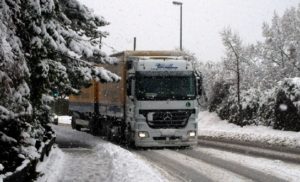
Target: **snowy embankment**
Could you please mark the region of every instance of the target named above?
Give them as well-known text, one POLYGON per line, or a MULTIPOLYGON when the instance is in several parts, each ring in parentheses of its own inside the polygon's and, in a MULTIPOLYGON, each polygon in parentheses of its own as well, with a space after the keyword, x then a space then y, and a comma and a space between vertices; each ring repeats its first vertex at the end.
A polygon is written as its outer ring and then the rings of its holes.
POLYGON ((198 132, 199 136, 203 137, 207 137, 223 139, 235 141, 249 142, 253 143, 270 145, 275 146, 280 146, 294 148, 300 148, 300 132, 283 131, 279 130, 275 130, 270 127, 262 126, 247 126, 241 127, 237 125, 230 123, 226 120, 222 120, 218 117, 216 113, 211 113, 207 111, 199 112, 198 119, 198 132))
POLYGON ((53 147, 50 153, 49 157, 45 158, 44 161, 44 162, 39 163, 37 166, 36 171, 41 173, 43 175, 36 181, 50 181, 48 182, 55 181, 59 181, 59 176, 61 172, 63 169, 63 164, 65 161, 65 156, 63 152, 58 148, 57 147, 53 147))
POLYGON ((122 181, 134 182, 134 181, 138 182, 143 181, 154 181, 152 182, 166 181, 159 172, 144 161, 137 155, 125 150, 120 147, 110 143, 107 143, 103 145, 101 144, 96 147, 99 154, 101 154, 109 159, 110 159, 112 168, 111 172, 106 180, 107 181, 117 182, 122 181))
POLYGON ((76 131, 69 128, 71 127, 61 126, 53 126, 53 128, 56 132, 57 136, 57 142, 62 146, 67 146, 72 148, 55 148, 44 164, 38 167, 38 171, 45 173, 37 181, 41 182, 52 181, 108 181, 113 182, 126 181, 130 182, 151 181, 167 181, 160 173, 159 171, 153 168, 138 156, 118 146, 105 141, 98 137, 93 136, 87 133, 76 131))

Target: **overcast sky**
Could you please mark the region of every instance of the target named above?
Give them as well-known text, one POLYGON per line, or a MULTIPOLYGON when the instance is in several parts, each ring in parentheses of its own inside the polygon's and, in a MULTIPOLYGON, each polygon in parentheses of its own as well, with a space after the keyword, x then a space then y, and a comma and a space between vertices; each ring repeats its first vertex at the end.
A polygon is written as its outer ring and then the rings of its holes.
MULTIPOLYGON (((285 9, 294 6, 298 6, 299 0, 182 0, 183 4, 183 47, 188 50, 196 54, 199 59, 205 61, 209 60, 216 61, 220 60, 223 54, 223 46, 221 41, 220 32, 223 29, 230 26, 235 32, 238 32, 246 44, 262 40, 261 29, 263 21, 270 22, 275 10, 281 16, 285 9)), ((133 37, 137 37, 137 50, 169 50, 179 48, 179 19, 180 7, 172 4, 172 0, 79 0, 83 3, 94 10, 96 14, 103 16, 111 24, 105 28, 111 35, 103 41, 107 44, 102 47, 108 54, 113 52, 112 46, 116 51, 133 50, 133 37)))

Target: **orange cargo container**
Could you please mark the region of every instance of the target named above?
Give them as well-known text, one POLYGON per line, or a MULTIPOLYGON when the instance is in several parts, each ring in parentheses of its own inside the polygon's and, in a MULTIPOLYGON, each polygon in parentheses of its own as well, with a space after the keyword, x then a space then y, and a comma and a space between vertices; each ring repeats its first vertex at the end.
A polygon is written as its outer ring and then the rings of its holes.
POLYGON ((118 64, 113 65, 105 64, 101 64, 97 65, 111 71, 111 72, 115 73, 121 77, 121 81, 117 83, 102 83, 94 81, 90 87, 81 89, 80 95, 74 95, 70 96, 69 101, 69 110, 78 117, 77 115, 83 115, 79 118, 91 119, 90 116, 97 112, 102 116, 114 117, 123 119, 124 115, 126 98, 126 76, 127 72, 126 65, 128 58, 141 57, 154 57, 158 58, 160 57, 177 56, 181 56, 185 55, 181 52, 173 51, 124 51, 119 53, 111 55, 119 60, 118 64))

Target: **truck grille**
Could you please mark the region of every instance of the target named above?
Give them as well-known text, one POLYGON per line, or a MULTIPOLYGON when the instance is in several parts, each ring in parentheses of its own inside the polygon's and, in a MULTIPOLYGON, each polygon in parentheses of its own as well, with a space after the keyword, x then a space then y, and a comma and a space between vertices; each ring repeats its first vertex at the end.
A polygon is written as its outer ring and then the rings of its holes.
POLYGON ((149 127, 158 129, 161 128, 184 128, 187 124, 188 120, 190 116, 193 112, 193 110, 185 110, 181 111, 142 111, 142 113, 146 118, 147 123, 149 127), (152 115, 150 120, 148 114, 150 113, 152 115))

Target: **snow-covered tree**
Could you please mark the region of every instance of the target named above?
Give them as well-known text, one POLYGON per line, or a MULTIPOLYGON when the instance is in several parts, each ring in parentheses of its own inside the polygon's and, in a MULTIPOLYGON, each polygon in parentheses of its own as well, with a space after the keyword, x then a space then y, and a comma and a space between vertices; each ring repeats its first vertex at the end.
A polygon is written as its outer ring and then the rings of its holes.
POLYGON ((211 111, 216 111, 222 119, 227 119, 231 122, 241 125, 256 124, 271 126, 277 129, 282 129, 299 131, 299 94, 300 56, 300 5, 296 8, 291 8, 286 10, 284 14, 280 16, 275 13, 271 23, 265 23, 263 26, 263 35, 265 40, 256 44, 247 46, 242 45, 242 41, 237 34, 232 33, 231 29, 225 29, 222 33, 222 38, 225 48, 224 65, 224 69, 215 70, 216 66, 221 67, 212 63, 210 67, 204 66, 207 71, 203 71, 205 77, 211 73, 213 74, 209 80, 210 85, 214 85, 208 94, 211 101, 209 107, 211 111), (222 75, 220 80, 215 79, 214 75, 222 75), (233 82, 237 87, 231 86, 233 82))
POLYGON ((47 103, 54 87, 57 88, 59 93, 76 93, 81 86, 88 83, 94 76, 104 81, 116 81, 118 77, 102 68, 96 67, 86 60, 102 63, 106 62, 111 63, 112 60, 107 58, 105 54, 99 48, 101 35, 105 34, 99 30, 99 27, 108 24, 102 17, 98 17, 92 14, 90 10, 80 4, 75 0, 62 1, 52 0, 47 1, 29 1, 23 3, 24 9, 22 13, 28 23, 23 25, 22 29, 27 31, 22 32, 21 37, 24 37, 24 49, 26 53, 29 66, 31 73, 31 81, 32 85, 31 90, 32 94, 31 100, 34 107, 34 116, 38 117, 44 114, 38 112, 45 111, 47 113, 48 109, 45 103, 47 103), (34 85, 40 85, 36 88, 34 85))
POLYGON ((22 140, 22 131, 26 129, 30 122, 30 118, 32 111, 32 107, 30 101, 30 92, 28 83, 28 79, 30 74, 22 46, 22 40, 17 36, 18 32, 18 28, 14 21, 18 18, 16 12, 20 8, 16 2, 12 1, 9 2, 1 1, 0 10, 0 76, 0 149, 0 163, 4 166, 4 170, 1 170, 0 173, 11 170, 23 160, 17 157, 19 152, 21 148, 17 141, 22 140))
POLYGON ((108 57, 105 53, 100 50, 101 41, 101 37, 108 34, 100 30, 100 27, 108 24, 102 17, 96 16, 86 7, 74 0, 36 0, 20 1, 2 0, 0 6, 0 33, 1 37, 0 44, 0 79, 1 83, 0 90, 0 145, 1 149, 0 154, 0 163, 3 164, 6 171, 17 165, 14 161, 10 165, 7 156, 12 155, 11 150, 15 153, 22 153, 28 158, 25 147, 31 147, 42 135, 44 131, 44 126, 50 121, 48 104, 53 100, 52 93, 55 88, 60 94, 66 94, 77 93, 81 87, 89 85, 90 81, 94 79, 107 82, 118 81, 119 77, 101 67, 95 65, 99 63, 115 64, 115 60, 108 57))
POLYGON ((240 90, 241 88, 241 70, 242 62, 245 62, 245 58, 244 51, 242 45, 242 41, 239 36, 239 35, 234 33, 228 28, 221 32, 221 33, 223 44, 225 48, 225 57, 223 57, 224 64, 225 68, 233 73, 236 85, 236 92, 238 107, 238 111, 240 114, 241 108, 240 90))
POLYGON ((224 71, 224 68, 222 64, 218 63, 209 62, 203 63, 205 62, 198 61, 196 65, 196 69, 203 75, 203 87, 205 95, 205 99, 207 100, 207 103, 211 111, 215 110, 216 105, 220 104, 221 103, 224 96, 223 88, 227 87, 228 86, 224 86, 229 84, 227 80, 226 79, 226 71, 224 71))
POLYGON ((287 77, 294 77, 300 75, 300 34, 300 7, 296 8, 292 7, 294 8, 287 9, 282 17, 281 17, 275 13, 274 14, 271 24, 264 23, 263 28, 263 34, 265 41, 261 45, 261 55, 263 60, 266 65, 268 76, 271 78, 270 81, 275 81, 275 82, 287 77))

